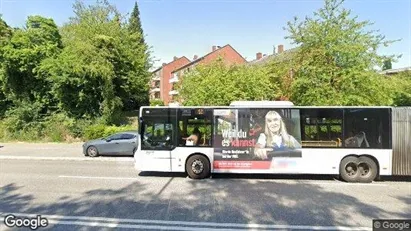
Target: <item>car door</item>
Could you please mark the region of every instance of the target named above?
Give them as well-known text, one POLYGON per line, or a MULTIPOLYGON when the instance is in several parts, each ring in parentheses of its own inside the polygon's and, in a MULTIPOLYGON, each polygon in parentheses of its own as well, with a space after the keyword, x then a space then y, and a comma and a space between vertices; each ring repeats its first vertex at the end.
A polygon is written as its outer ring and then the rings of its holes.
POLYGON ((131 134, 122 134, 121 139, 117 140, 116 143, 118 145, 117 152, 116 154, 123 155, 132 155, 135 147, 136 143, 135 135, 131 134))
POLYGON ((121 138, 122 134, 115 134, 113 135, 108 137, 105 142, 101 146, 102 153, 107 154, 117 154, 119 149, 119 142, 117 141, 121 140, 121 138))

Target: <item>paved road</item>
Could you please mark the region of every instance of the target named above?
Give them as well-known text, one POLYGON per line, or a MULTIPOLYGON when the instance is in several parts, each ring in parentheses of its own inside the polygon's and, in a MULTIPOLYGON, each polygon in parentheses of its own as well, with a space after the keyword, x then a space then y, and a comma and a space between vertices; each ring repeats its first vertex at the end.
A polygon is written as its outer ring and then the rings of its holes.
POLYGON ((24 157, 22 156, 45 157, 83 157, 82 150, 82 143, 72 143, 68 144, 64 143, 0 143, 0 156, 10 155, 24 157))
POLYGON ((7 159, 34 160, 62 160, 85 161, 126 161, 133 162, 133 156, 115 156, 115 155, 100 157, 95 158, 85 157, 83 153, 82 146, 83 143, 69 143, 71 144, 63 143, 0 143, 0 160, 7 159))
POLYGON ((271 230, 309 230, 313 229, 332 230, 371 230, 372 218, 411 218, 411 182, 390 182, 386 181, 369 184, 349 184, 325 178, 310 180, 304 177, 300 180, 275 178, 269 179, 257 179, 249 176, 227 177, 218 174, 211 179, 195 181, 178 174, 149 174, 139 175, 133 168, 133 163, 125 161, 107 161, 22 160, 2 159, 0 163, 0 205, 1 221, 8 212, 23 216, 40 214, 50 221, 49 227, 58 230, 103 230, 114 227, 118 229, 167 230, 259 230, 271 230))

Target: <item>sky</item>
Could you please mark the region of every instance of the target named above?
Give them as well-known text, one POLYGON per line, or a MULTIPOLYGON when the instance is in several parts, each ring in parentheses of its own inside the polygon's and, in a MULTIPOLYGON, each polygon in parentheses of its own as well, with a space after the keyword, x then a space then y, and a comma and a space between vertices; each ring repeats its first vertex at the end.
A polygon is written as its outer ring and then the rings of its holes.
MULTIPOLYGON (((195 54, 200 57, 210 52, 213 45, 222 46, 229 44, 249 61, 255 59, 256 53, 273 54, 273 46, 284 45, 285 50, 297 46, 285 38, 288 34, 283 28, 295 16, 302 19, 306 16, 310 16, 323 5, 323 0, 137 0, 139 7, 143 29, 146 36, 146 41, 151 48, 156 61, 155 66, 172 61, 174 56, 180 57, 185 56, 192 61, 195 54)), ((374 24, 367 29, 378 30, 390 40, 402 39, 390 46, 379 49, 380 54, 401 54, 402 56, 397 62, 393 64, 393 68, 411 67, 411 0, 346 0, 343 6, 348 9, 361 20, 370 20, 374 24)), ((69 18, 74 15, 72 6, 75 0, 0 0, 0 13, 5 21, 13 27, 22 27, 29 15, 39 15, 51 18, 60 26, 67 22, 69 18)), ((109 0, 122 14, 130 14, 136 0, 109 0)), ((94 4, 96 0, 82 0, 88 4, 94 4)))

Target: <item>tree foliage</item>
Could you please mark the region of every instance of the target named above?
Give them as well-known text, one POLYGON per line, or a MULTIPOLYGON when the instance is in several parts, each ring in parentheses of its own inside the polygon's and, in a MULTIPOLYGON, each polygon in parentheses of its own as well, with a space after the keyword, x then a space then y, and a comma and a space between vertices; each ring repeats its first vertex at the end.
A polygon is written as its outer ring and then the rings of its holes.
POLYGON ((124 110, 137 109, 142 105, 148 105, 148 88, 147 84, 149 77, 147 65, 149 58, 146 47, 139 44, 142 35, 138 32, 129 31, 127 23, 123 22, 123 17, 115 8, 106 1, 102 1, 92 6, 86 6, 80 2, 76 2, 74 6, 75 15, 62 29, 63 42, 65 47, 60 56, 55 59, 49 59, 42 69, 44 75, 48 75, 54 84, 52 90, 58 101, 61 109, 68 112, 75 117, 91 117, 102 116, 107 123, 113 123, 118 115, 117 112, 124 110))
POLYGON ((10 38, 12 34, 12 30, 2 18, 1 13, 0 15, 0 47, 4 47, 3 46, 8 43, 7 42, 10 38))
POLYGON ((394 60, 400 56, 381 56, 376 52, 380 46, 387 46, 395 41, 386 40, 384 36, 376 33, 377 31, 367 31, 366 27, 372 24, 368 21, 359 21, 357 16, 352 16, 351 11, 342 7, 344 0, 325 0, 324 6, 315 13, 313 18, 307 17, 301 22, 296 18, 288 23, 287 29, 290 35, 285 38, 291 39, 294 44, 299 46, 293 58, 292 66, 295 70, 295 78, 292 85, 292 102, 303 105, 390 105, 392 101, 387 93, 387 87, 382 84, 384 77, 376 73, 375 67, 381 67, 383 61, 388 59, 394 60))
POLYGON ((86 126, 91 121, 96 121, 108 124, 124 123, 124 111, 137 109, 141 106, 149 104, 149 88, 148 83, 150 75, 149 70, 152 65, 149 48, 144 42, 142 30, 134 29, 130 24, 135 24, 135 20, 127 18, 119 13, 117 9, 106 0, 97 0, 95 5, 87 5, 77 0, 73 6, 74 16, 59 29, 52 19, 39 16, 29 16, 24 27, 12 29, 0 18, 0 119, 0 126, 18 137, 25 137, 24 132, 30 133, 29 137, 39 137, 43 136, 42 132, 51 132, 54 140, 64 133, 63 129, 49 129, 57 126, 52 123, 60 123, 77 135, 81 134, 75 124, 82 124, 86 126))
POLYGON ((240 100, 273 100, 278 97, 278 88, 273 83, 268 75, 267 71, 264 67, 252 66, 228 66, 220 59, 219 59, 207 65, 199 65, 192 71, 183 76, 177 87, 179 94, 180 100, 182 100, 184 105, 194 106, 195 105, 229 105, 231 101, 240 100))
POLYGON ((26 27, 20 30, 14 31, 10 39, 2 49, 2 89, 7 99, 11 101, 14 106, 18 107, 22 104, 38 105, 39 109, 39 113, 48 114, 53 107, 53 96, 50 91, 52 83, 39 72, 40 65, 48 58, 54 57, 62 50, 61 38, 57 27, 53 20, 39 16, 29 16, 26 22, 26 27))
POLYGON ((140 38, 139 44, 141 45, 145 44, 144 34, 140 18, 140 13, 137 2, 135 2, 135 4, 129 20, 129 30, 135 33, 142 35, 140 38))
POLYGON ((3 88, 4 84, 4 69, 3 65, 4 61, 4 55, 3 57, 4 51, 4 47, 9 41, 12 35, 12 30, 7 24, 1 17, 1 14, 0 16, 0 118, 4 117, 3 116, 10 104, 9 100, 5 96, 3 88))
POLYGON ((386 83, 391 89, 393 101, 393 106, 411 106, 411 71, 406 71, 393 75, 387 76, 386 81, 386 83))

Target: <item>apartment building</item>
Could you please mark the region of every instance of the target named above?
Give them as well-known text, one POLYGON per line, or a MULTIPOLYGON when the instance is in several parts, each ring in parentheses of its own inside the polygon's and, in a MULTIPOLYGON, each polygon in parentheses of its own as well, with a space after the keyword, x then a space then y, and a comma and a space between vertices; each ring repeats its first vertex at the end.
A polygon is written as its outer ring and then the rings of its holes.
POLYGON ((243 64, 247 63, 246 59, 234 49, 231 45, 228 44, 222 47, 218 46, 212 46, 211 52, 199 58, 195 54, 193 61, 171 72, 172 77, 169 81, 171 85, 171 88, 169 93, 170 97, 170 105, 178 104, 177 100, 178 92, 174 84, 178 83, 182 79, 185 74, 194 69, 196 65, 203 64, 208 64, 219 58, 222 58, 224 63, 228 65, 239 64, 243 64))
POLYGON ((184 56, 179 58, 175 57, 172 62, 168 63, 163 63, 161 67, 158 68, 152 72, 152 77, 150 85, 150 100, 162 100, 167 106, 171 98, 169 93, 172 87, 172 85, 169 80, 171 79, 172 72, 177 69, 191 62, 189 59, 184 56))

